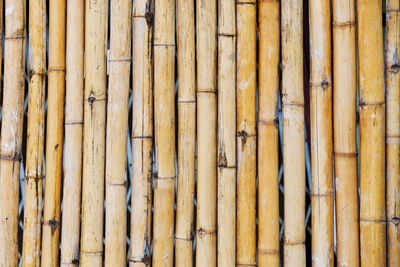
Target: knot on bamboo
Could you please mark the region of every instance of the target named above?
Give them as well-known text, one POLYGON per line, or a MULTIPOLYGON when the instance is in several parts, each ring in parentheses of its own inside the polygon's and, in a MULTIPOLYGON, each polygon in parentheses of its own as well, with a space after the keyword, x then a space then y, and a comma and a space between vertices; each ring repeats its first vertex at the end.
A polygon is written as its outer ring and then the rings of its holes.
POLYGON ((400 65, 398 64, 393 64, 391 67, 392 72, 394 73, 398 73, 400 70, 400 65))
POLYGON ((391 220, 393 224, 397 225, 395 226, 399 225, 400 221, 400 217, 393 217, 391 220))

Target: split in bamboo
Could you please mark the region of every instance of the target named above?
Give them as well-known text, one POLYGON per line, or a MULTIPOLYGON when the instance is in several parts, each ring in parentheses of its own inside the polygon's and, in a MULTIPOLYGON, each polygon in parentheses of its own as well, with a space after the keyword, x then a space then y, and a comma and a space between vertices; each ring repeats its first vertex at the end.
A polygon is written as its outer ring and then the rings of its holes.
POLYGON ((153 155, 152 151, 153 139, 153 62, 152 47, 154 3, 152 0, 136 0, 133 6, 133 23, 132 50, 133 57, 132 80, 133 97, 132 128, 132 174, 131 221, 130 246, 129 267, 139 267, 150 266, 151 262, 151 239, 152 197, 152 173, 153 155))
POLYGON ((66 44, 66 85, 65 108, 65 120, 64 124, 65 134, 65 139, 63 169, 64 173, 63 188, 63 205, 62 218, 61 241, 61 257, 60 264, 62 267, 79 266, 80 217, 81 207, 82 150, 83 110, 83 70, 84 48, 84 0, 77 0, 75 1, 67 1, 67 21, 66 44))
POLYGON ((259 1, 259 27, 260 31, 259 36, 259 72, 258 123, 258 169, 258 266, 274 266, 279 267, 280 255, 279 200, 279 166, 278 141, 279 137, 278 126, 279 71, 280 47, 280 1, 259 1))
POLYGON ((82 196, 82 205, 81 262, 81 267, 87 267, 102 266, 103 251, 104 199, 104 183, 105 129, 106 107, 106 62, 108 1, 104 0, 86 0, 85 11, 85 82, 84 105, 84 130, 83 153, 82 196))
POLYGON ((334 254, 333 232, 334 212, 333 166, 332 155, 332 97, 331 52, 331 39, 330 0, 310 0, 310 32, 311 78, 310 82, 311 104, 310 112, 311 116, 311 146, 312 168, 312 190, 311 194, 312 210, 312 262, 313 266, 333 266, 334 262, 333 254, 334 254))
POLYGON ((29 19, 29 88, 28 119, 25 184, 24 222, 23 241, 23 252, 22 259, 24 267, 33 266, 40 267, 41 235, 42 202, 44 167, 43 169, 44 151, 45 105, 46 53, 46 0, 30 0, 29 19))
POLYGON ((177 150, 178 154, 177 213, 175 232, 175 265, 178 267, 191 267, 193 264, 193 226, 195 170, 196 132, 196 96, 195 91, 196 85, 195 56, 195 39, 194 30, 195 26, 194 5, 194 0, 177 0, 177 33, 178 51, 177 49, 179 87, 177 104, 178 106, 178 146, 177 150))
POLYGON ((26 23, 25 19, 26 5, 26 1, 22 0, 5 0, 5 33, 4 82, 1 130, 0 151, 0 266, 11 267, 18 265, 18 217, 19 195, 20 163, 21 158, 24 105, 25 73, 25 59, 26 23))
POLYGON ((235 0, 220 0, 218 8, 218 24, 218 84, 218 194, 217 203, 218 219, 217 266, 224 267, 235 266, 236 252, 236 23, 235 0))
POLYGON ((400 65, 399 61, 400 45, 400 1, 396 0, 388 0, 386 3, 386 207, 387 229, 387 265, 390 267, 400 266, 400 231, 399 227, 400 219, 400 199, 399 195, 400 189, 399 176, 400 160, 399 156, 400 150, 400 65))
POLYGON ((152 262, 154 266, 173 266, 174 220, 174 202, 175 180, 175 57, 175 0, 155 0, 154 48, 154 103, 155 135, 155 156, 154 199, 154 204, 153 231, 154 237, 152 262))
POLYGON ((356 58, 355 37, 356 33, 355 18, 355 4, 353 0, 334 0, 332 4, 333 12, 332 24, 333 30, 333 64, 334 78, 333 82, 334 136, 335 183, 336 189, 336 221, 337 251, 337 260, 338 266, 359 266, 359 232, 358 187, 357 162, 357 147, 356 140, 357 136, 356 117, 356 58))
POLYGON ((284 266, 293 266, 306 267, 305 237, 305 146, 304 137, 305 133, 304 110, 303 75, 303 0, 283 0, 281 5, 281 23, 282 31, 281 35, 282 43, 282 97, 283 141, 283 163, 284 185, 284 266))
POLYGON ((237 226, 236 263, 239 265, 256 265, 256 259, 256 164, 257 166, 256 158, 257 154, 256 149, 256 82, 257 75, 256 66, 256 31, 257 21, 256 17, 257 7, 257 0, 236 1, 237 23, 237 99, 237 226))

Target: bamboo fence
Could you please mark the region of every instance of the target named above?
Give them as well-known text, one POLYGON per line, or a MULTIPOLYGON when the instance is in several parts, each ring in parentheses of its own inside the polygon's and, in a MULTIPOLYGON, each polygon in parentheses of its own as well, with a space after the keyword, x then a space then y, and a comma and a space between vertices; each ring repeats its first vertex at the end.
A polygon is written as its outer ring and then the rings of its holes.
POLYGON ((132 267, 167 266, 400 266, 400 176, 400 125, 399 0, 125 0, 117 1, 95 0, 0 0, 0 121, 0 266, 128 266, 132 267))

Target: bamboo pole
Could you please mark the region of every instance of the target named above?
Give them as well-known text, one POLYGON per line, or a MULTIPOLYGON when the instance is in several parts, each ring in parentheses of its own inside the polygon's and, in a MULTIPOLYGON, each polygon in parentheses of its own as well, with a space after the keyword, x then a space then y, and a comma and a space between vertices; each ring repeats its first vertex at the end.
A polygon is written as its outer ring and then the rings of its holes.
POLYGON ((389 267, 400 266, 400 231, 399 227, 400 219, 400 199, 399 195, 400 189, 399 177, 400 151, 400 76, 399 72, 400 70, 399 56, 400 50, 400 1, 396 0, 388 0, 386 3, 386 92, 386 207, 387 229, 387 257, 389 267))
POLYGON ((133 59, 132 78, 133 100, 132 125, 132 168, 133 172, 132 177, 131 222, 129 266, 134 267, 150 266, 151 260, 151 229, 152 207, 152 173, 153 155, 152 151, 153 139, 153 62, 152 46, 154 1, 136 0, 133 6, 133 34, 132 47, 133 59))
POLYGON ((305 149, 304 136, 305 132, 304 109, 303 78, 303 0, 283 0, 281 8, 282 46, 282 107, 283 129, 283 156, 284 192, 284 266, 306 267, 305 234, 305 149))
POLYGON ((259 1, 259 72, 258 123, 258 169, 258 266, 274 266, 279 267, 280 255, 279 202, 279 165, 278 142, 279 135, 278 130, 278 108, 279 86, 280 34, 280 1, 259 1))
POLYGON ((156 155, 155 160, 154 202, 153 233, 154 237, 153 250, 153 257, 152 261, 154 266, 173 266, 174 209, 175 165, 175 70, 175 1, 173 0, 155 0, 154 48, 154 102, 155 136, 155 151, 156 155))
POLYGON ((179 87, 177 104, 178 108, 178 167, 177 200, 177 210, 175 242, 176 247, 175 252, 175 266, 189 267, 193 265, 193 229, 194 201, 195 167, 196 135, 196 100, 195 89, 196 85, 195 54, 195 40, 194 29, 195 25, 194 18, 194 1, 177 0, 177 16, 178 66, 178 75, 179 87))
POLYGON ((18 215, 20 166, 22 143, 23 117, 25 80, 24 76, 25 72, 25 41, 26 35, 25 8, 26 2, 21 0, 5 0, 5 34, 4 81, 0 149, 0 266, 18 266, 18 215))
POLYGON ((237 130, 237 202, 237 232, 236 255, 236 261, 238 265, 251 265, 256 264, 256 157, 256 70, 256 29, 257 23, 256 18, 257 4, 256 0, 236 1, 237 21, 237 130))
POLYGON ((63 207, 62 218, 61 241, 61 267, 75 266, 79 266, 80 217, 81 205, 82 151, 83 111, 83 74, 84 40, 84 0, 77 0, 75 1, 67 1, 66 65, 66 85, 65 108, 65 120, 64 124, 65 132, 64 160, 63 165, 64 176, 63 191, 63 207))
POLYGON ((217 266, 222 267, 235 266, 236 251, 236 19, 235 0, 220 0, 218 8, 218 86, 218 196, 217 209, 218 213, 217 256, 217 266))
POLYGON ((106 169, 106 210, 105 233, 105 266, 126 266, 126 260, 127 194, 126 181, 127 141, 126 134, 128 130, 129 100, 131 52, 131 24, 132 0, 125 0, 123 1, 111 1, 110 12, 110 39, 109 68, 107 118, 106 169))
POLYGON ((312 171, 312 190, 311 194, 312 202, 312 258, 313 266, 333 266, 334 262, 333 255, 334 250, 333 243, 333 224, 334 218, 333 201, 334 188, 333 190, 332 147, 332 90, 331 67, 331 55, 330 0, 312 0, 310 3, 310 23, 311 75, 310 85, 311 95, 311 141, 312 171))
POLYGON ((43 182, 44 137, 45 117, 45 89, 46 67, 46 1, 42 0, 31 0, 29 12, 29 49, 29 97, 27 141, 25 180, 24 226, 23 237, 23 254, 22 256, 23 266, 40 266, 41 229, 43 182))
POLYGON ((217 100, 216 96, 217 50, 217 4, 216 0, 207 1, 201 0, 197 2, 197 113, 197 209, 196 240, 196 266, 216 266, 217 259, 216 258, 217 197, 217 100))
POLYGON ((338 266, 359 266, 359 227, 358 190, 356 128, 356 81, 357 75, 356 71, 355 24, 355 10, 354 1, 350 0, 334 0, 332 4, 333 12, 333 64, 334 78, 333 82, 334 134, 335 185, 336 187, 336 221, 337 251, 337 260, 338 266))
MULTIPOLYGON (((2 54, 3 52, 3 11, 4 13, 3 4, 4 6, 3 1, 0 1, 0 62, 3 62, 2 54)), ((2 85, 0 82, 0 100, 1 102, 2 90, 2 85)), ((2 64, 0 64, 0 77, 2 73, 2 64)))
POLYGON ((360 90, 359 94, 360 116, 360 236, 361 266, 386 266, 386 250, 385 183, 385 111, 383 49, 382 22, 382 2, 377 0, 357 1, 358 37, 358 54, 360 90))
POLYGON ((104 179, 105 133, 106 99, 106 64, 108 1, 102 0, 86 0, 85 11, 85 81, 84 104, 84 128, 83 151, 82 199, 81 267, 86 267, 102 266, 103 251, 104 199, 104 179))

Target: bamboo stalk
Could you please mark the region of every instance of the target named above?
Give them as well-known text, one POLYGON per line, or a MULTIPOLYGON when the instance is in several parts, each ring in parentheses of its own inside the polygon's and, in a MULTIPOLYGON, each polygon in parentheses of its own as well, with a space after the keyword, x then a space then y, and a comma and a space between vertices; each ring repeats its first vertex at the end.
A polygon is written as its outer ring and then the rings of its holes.
POLYGON ((236 261, 238 265, 251 265, 256 264, 256 157, 256 51, 256 6, 257 0, 243 1, 236 1, 237 21, 237 130, 237 160, 238 164, 237 168, 237 228, 236 261))
POLYGON ((26 35, 25 8, 26 2, 21 0, 5 0, 5 34, 4 81, 1 133, 0 148, 0 258, 0 266, 18 266, 18 215, 20 166, 22 143, 23 117, 25 80, 24 76, 25 70, 25 41, 26 35))
POLYGON ((133 39, 132 43, 133 63, 132 73, 133 105, 132 119, 133 123, 132 130, 132 168, 133 172, 132 177, 131 222, 129 267, 135 267, 150 266, 151 260, 151 234, 152 202, 152 171, 153 155, 152 151, 153 139, 153 93, 152 89, 153 85, 153 60, 152 47, 154 2, 145 0, 136 0, 133 9, 133 39))
POLYGON ((332 150, 332 90, 331 67, 331 55, 330 0, 312 0, 310 3, 310 26, 311 72, 310 88, 311 92, 311 138, 312 174, 312 190, 311 194, 312 202, 312 258, 313 266, 333 266, 334 262, 333 255, 334 250, 333 243, 333 216, 334 212, 333 207, 333 197, 334 191, 333 187, 332 150))
POLYGON ((173 266, 174 209, 175 165, 175 73, 175 62, 174 58, 175 52, 175 0, 155 0, 154 48, 154 102, 155 136, 155 167, 156 173, 154 179, 154 202, 153 233, 154 237, 153 250, 153 257, 152 261, 154 266, 173 266))
POLYGON ((358 57, 360 89, 359 95, 360 115, 360 240, 361 266, 386 266, 386 248, 385 181, 385 110, 383 48, 382 23, 382 5, 381 1, 375 0, 357 1, 358 37, 358 57))
POLYGON ((105 134, 106 96, 106 65, 107 31, 108 1, 87 0, 85 7, 85 77, 84 108, 84 124, 82 198, 81 266, 84 267, 102 266, 103 250, 103 234, 104 216, 103 212, 104 206, 104 178, 105 134))
POLYGON ((80 216, 81 206, 82 150, 83 110, 83 74, 84 40, 84 0, 67 1, 66 64, 66 85, 65 108, 65 120, 64 124, 65 132, 64 160, 63 165, 64 176, 63 191, 63 204, 61 238, 61 267, 74 266, 79 267, 80 216))
POLYGON ((178 167, 177 200, 177 210, 175 242, 176 247, 175 252, 175 266, 189 267, 193 265, 193 227, 194 201, 195 167, 196 135, 196 100, 195 89, 196 85, 195 54, 195 40, 194 29, 195 25, 194 18, 194 0, 187 1, 177 0, 177 11, 178 73, 179 87, 177 104, 178 108, 178 167))
POLYGON ((217 261, 216 256, 216 244, 217 210, 217 118, 216 78, 217 66, 217 4, 216 0, 207 1, 201 0, 197 2, 197 113, 197 209, 196 240, 196 266, 216 266, 217 261))
POLYGON ((106 171, 106 212, 105 235, 105 266, 126 266, 126 252, 127 200, 127 191, 125 179, 126 175, 127 147, 127 137, 122 133, 127 133, 128 129, 130 75, 131 53, 131 26, 132 0, 125 0, 123 1, 111 1, 110 28, 110 37, 109 74, 107 116, 106 171))
POLYGON ((335 175, 336 197, 336 213, 337 259, 338 266, 359 266, 359 225, 357 160, 356 128, 356 59, 355 36, 355 10, 354 1, 350 0, 334 0, 332 4, 333 12, 333 64, 334 78, 333 83, 334 87, 333 91, 334 117, 334 143, 335 175))
POLYGON ((284 266, 306 266, 305 234, 305 149, 304 136, 305 132, 304 109, 303 78, 303 0, 283 0, 281 8, 282 46, 282 107, 283 129, 283 156, 284 192, 284 266))
POLYGON ((400 1, 392 0, 386 1, 386 94, 386 207, 387 229, 387 263, 389 267, 400 266, 400 251, 399 247, 400 241, 400 231, 399 227, 400 219, 400 199, 399 195, 400 189, 399 177, 400 151, 400 76, 399 72, 400 70, 399 56, 400 50, 400 1))
POLYGON ((279 165, 278 142, 279 135, 278 130, 278 108, 279 86, 280 32, 280 1, 259 1, 259 52, 259 73, 258 124, 258 161, 257 165, 258 177, 258 266, 275 266, 279 267, 280 256, 279 213, 279 165))
POLYGON ((40 266, 41 229, 43 182, 44 137, 45 119, 45 87, 46 65, 46 1, 42 0, 30 0, 29 31, 29 96, 27 142, 25 180, 24 226, 23 237, 23 254, 22 256, 23 266, 40 266))
POLYGON ((236 252, 236 150, 236 19, 235 0, 220 0, 218 3, 218 63, 218 99, 218 200, 217 204, 218 210, 218 223, 217 264, 221 267, 235 266, 236 252))
MULTIPOLYGON (((3 1, 0 1, 0 62, 4 62, 1 60, 3 60, 2 56, 3 50, 3 11, 4 13, 3 4, 4 6, 3 1)), ((2 85, 0 82, 0 100, 1 102, 2 90, 2 85)), ((2 64, 0 64, 0 76, 2 73, 2 64)))

